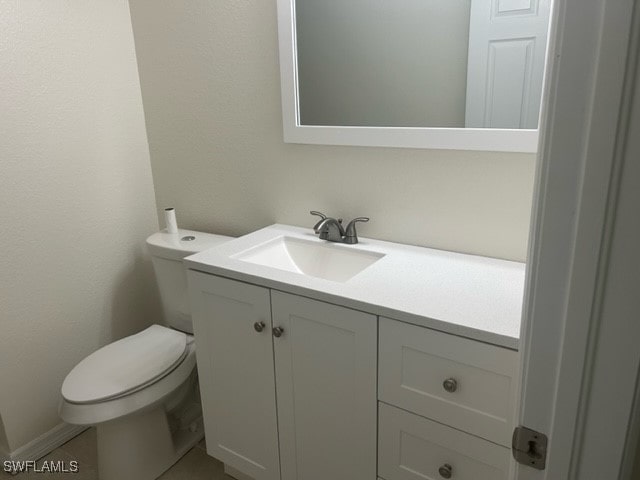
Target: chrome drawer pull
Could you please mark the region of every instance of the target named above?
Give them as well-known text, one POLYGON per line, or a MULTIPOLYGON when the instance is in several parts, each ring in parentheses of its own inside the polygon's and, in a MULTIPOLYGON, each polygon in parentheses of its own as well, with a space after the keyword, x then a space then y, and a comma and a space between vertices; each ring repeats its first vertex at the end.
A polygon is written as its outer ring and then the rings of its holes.
POLYGON ((446 391, 450 393, 454 393, 457 390, 458 386, 457 382, 458 381, 453 378, 447 378, 443 383, 443 387, 446 391))
POLYGON ((261 321, 254 323, 254 327, 255 331, 259 333, 263 331, 266 325, 265 326, 265 322, 261 321))
POLYGON ((441 477, 445 478, 446 479, 450 479, 452 476, 452 466, 449 464, 445 464, 440 467, 438 471, 441 477))

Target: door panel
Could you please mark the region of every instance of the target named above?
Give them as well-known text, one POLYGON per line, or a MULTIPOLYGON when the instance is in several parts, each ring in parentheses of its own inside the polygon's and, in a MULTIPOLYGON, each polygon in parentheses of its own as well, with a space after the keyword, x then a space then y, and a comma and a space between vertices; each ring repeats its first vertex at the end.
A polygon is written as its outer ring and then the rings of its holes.
POLYGON ((549 0, 472 0, 471 6, 467 79, 467 93, 465 123, 466 127, 481 128, 513 128, 536 129, 538 124, 546 51, 550 9, 549 0))
POLYGON ((284 332, 279 338, 274 338, 282 480, 366 480, 376 478, 376 359, 377 327, 376 316, 300 297, 272 291, 273 327, 282 327, 284 332))
POLYGON ((207 452, 225 463, 257 480, 276 480, 280 479, 272 338, 271 333, 269 289, 263 288, 189 270, 188 275, 194 327, 197 345, 196 352, 199 374, 207 443, 207 452), (259 333, 254 327, 255 322, 264 322, 264 329, 259 333))
POLYGON ((496 0, 494 4, 496 8, 495 9, 497 15, 531 13, 535 13, 535 8, 537 5, 537 0, 496 0))

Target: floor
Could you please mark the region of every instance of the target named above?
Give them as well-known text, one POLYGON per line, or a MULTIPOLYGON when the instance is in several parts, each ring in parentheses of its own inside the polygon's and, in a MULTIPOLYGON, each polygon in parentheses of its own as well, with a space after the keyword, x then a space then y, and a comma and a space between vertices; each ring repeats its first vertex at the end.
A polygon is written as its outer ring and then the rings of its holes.
MULTIPOLYGON (((78 461, 78 473, 43 473, 31 471, 21 473, 15 476, 5 472, 0 467, 0 480, 40 480, 49 479, 98 480, 97 471, 96 435, 95 429, 91 428, 66 443, 39 461, 38 466, 44 461, 64 461, 68 467, 70 461, 78 461)), ((206 454, 204 439, 172 467, 159 478, 161 480, 234 480, 223 473, 223 464, 206 454)))

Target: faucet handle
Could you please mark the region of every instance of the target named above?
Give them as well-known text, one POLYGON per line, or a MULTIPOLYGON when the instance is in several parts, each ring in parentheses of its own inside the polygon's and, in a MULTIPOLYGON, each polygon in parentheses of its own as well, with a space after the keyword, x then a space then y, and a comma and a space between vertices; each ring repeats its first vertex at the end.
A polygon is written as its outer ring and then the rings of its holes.
POLYGON ((357 217, 349 222, 345 230, 345 234, 344 243, 349 244, 358 244, 358 239, 356 229, 356 222, 367 222, 371 219, 368 217, 357 217))
POLYGON ((317 211, 311 211, 309 212, 311 215, 318 216, 322 219, 320 220, 327 218, 327 216, 321 212, 317 211))
POLYGON ((367 222, 371 219, 368 217, 358 217, 349 222, 349 223, 347 226, 347 230, 351 229, 355 229, 355 224, 358 222, 367 222))
POLYGON ((319 230, 318 230, 320 225, 327 217, 326 215, 321 212, 317 211, 310 211, 310 214, 316 216, 320 217, 320 219, 313 227, 314 233, 319 234, 319 230))

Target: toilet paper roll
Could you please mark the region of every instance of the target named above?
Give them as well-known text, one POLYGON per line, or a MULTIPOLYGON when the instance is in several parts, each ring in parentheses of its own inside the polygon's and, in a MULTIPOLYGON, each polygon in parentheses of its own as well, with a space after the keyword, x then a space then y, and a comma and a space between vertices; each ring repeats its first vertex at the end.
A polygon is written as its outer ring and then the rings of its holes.
POLYGON ((178 228, 176 220, 175 210, 172 206, 168 208, 165 208, 165 219, 166 229, 167 233, 174 234, 178 234, 178 228))

